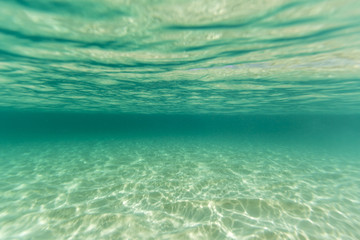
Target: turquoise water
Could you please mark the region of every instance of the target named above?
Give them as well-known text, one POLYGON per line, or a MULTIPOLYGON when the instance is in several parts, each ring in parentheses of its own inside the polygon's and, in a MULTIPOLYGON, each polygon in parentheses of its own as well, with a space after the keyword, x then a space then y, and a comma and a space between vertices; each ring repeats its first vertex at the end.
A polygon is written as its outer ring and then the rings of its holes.
POLYGON ((301 1, 210 1, 201 1, 49 0, 0 0, 0 239, 337 239, 360 239, 360 63, 360 2, 355 0, 301 1))

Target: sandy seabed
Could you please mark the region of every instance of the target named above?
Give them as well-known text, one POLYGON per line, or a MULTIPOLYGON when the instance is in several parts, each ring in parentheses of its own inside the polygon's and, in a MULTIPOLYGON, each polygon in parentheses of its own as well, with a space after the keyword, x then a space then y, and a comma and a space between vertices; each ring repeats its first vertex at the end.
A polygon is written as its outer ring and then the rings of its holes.
POLYGON ((360 235, 360 164, 355 156, 329 153, 323 149, 304 148, 272 143, 251 142, 243 140, 232 140, 160 137, 156 138, 112 138, 69 140, 33 141, 2 144, 0 155, 0 239, 280 239, 357 239, 360 235))

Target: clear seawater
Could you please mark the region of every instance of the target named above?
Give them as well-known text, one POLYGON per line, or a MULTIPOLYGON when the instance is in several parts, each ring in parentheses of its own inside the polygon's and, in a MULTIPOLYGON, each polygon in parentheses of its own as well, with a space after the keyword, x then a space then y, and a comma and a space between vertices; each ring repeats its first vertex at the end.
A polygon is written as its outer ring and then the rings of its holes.
POLYGON ((360 239, 360 2, 356 0, 299 1, 281 0, 215 0, 156 0, 152 1, 102 0, 0 0, 0 240, 25 239, 249 239, 360 239))

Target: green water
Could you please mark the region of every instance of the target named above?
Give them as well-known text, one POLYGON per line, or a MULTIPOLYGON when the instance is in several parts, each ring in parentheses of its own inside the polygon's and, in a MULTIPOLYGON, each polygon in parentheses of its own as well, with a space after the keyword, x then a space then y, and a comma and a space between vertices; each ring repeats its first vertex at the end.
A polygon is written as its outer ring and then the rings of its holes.
POLYGON ((73 111, 96 111, 138 113, 181 113, 192 114, 207 113, 211 114, 264 113, 359 113, 360 32, 360 3, 356 0, 342 1, 338 0, 318 1, 210 1, 132 1, 110 0, 101 1, 85 0, 1 0, 0 5, 0 81, 1 107, 8 109, 31 109, 73 111))
POLYGON ((0 0, 0 239, 224 239, 360 239, 360 48, 360 3, 354 0, 302 1, 219 1, 203 0, 199 1, 51 0, 0 0))
POLYGON ((13 113, 6 112, 1 120, 0 163, 1 180, 0 195, 0 239, 355 239, 359 237, 360 215, 359 207, 360 199, 360 149, 359 127, 360 116, 249 116, 202 116, 134 115, 51 113, 13 113))

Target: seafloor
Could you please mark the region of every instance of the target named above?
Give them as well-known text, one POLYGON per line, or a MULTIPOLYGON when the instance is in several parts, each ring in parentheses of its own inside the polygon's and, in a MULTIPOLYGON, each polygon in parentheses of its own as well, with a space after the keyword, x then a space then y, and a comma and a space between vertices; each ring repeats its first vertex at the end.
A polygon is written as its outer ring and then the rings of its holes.
POLYGON ((148 136, 90 135, 72 136, 68 135, 55 138, 40 137, 35 140, 27 137, 1 142, 0 161, 1 184, 0 191, 0 239, 234 239, 357 239, 360 235, 360 216, 359 212, 360 194, 360 166, 357 153, 341 148, 317 145, 281 137, 222 135, 219 133, 205 136, 199 134, 148 136))

